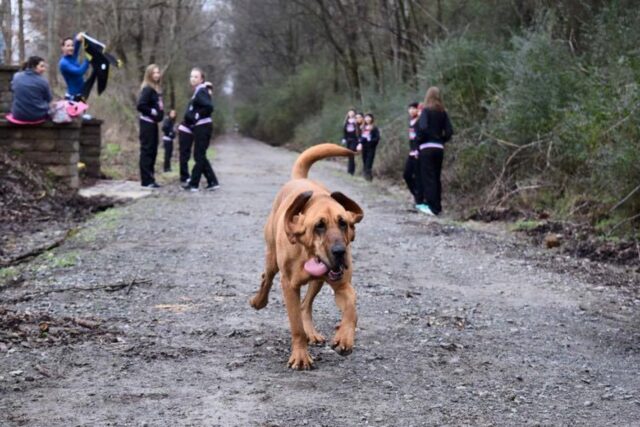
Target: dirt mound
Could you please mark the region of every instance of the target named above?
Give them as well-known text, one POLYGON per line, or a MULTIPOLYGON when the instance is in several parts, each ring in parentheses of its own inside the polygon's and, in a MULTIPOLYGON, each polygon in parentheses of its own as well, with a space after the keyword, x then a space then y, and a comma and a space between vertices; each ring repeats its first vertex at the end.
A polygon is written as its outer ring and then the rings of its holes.
POLYGON ((556 247, 562 252, 578 258, 586 258, 592 261, 597 261, 632 267, 640 271, 640 242, 632 239, 609 238, 585 222, 577 223, 551 220, 548 213, 522 210, 514 207, 507 207, 501 208, 490 207, 478 209, 463 219, 488 223, 498 221, 513 223, 524 221, 535 225, 517 230, 532 240, 533 244, 549 248, 556 247))
POLYGON ((0 216, 3 220, 0 224, 0 266, 11 264, 11 260, 29 248, 28 236, 56 224, 58 229, 68 229, 92 213, 104 210, 114 206, 114 201, 105 197, 96 197, 86 198, 78 196, 77 192, 65 185, 53 181, 46 171, 35 165, 22 161, 19 156, 11 154, 4 150, 0 150, 0 216), (26 241, 26 245, 15 245, 26 241))
POLYGON ((567 223, 547 220, 524 232, 528 236, 537 244, 542 245, 548 235, 556 235, 562 251, 576 257, 585 258, 595 261, 599 261, 640 268, 640 242, 626 239, 609 239, 601 235, 590 225, 567 223))

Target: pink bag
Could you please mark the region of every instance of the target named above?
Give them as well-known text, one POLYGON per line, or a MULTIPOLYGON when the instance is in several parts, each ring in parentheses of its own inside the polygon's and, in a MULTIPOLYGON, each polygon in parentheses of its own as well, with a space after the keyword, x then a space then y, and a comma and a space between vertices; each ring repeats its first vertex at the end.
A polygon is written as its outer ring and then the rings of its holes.
POLYGON ((85 102, 79 101, 77 102, 68 100, 67 102, 66 100, 67 105, 66 106, 66 112, 72 117, 76 117, 80 116, 89 108, 88 104, 84 103, 85 102))

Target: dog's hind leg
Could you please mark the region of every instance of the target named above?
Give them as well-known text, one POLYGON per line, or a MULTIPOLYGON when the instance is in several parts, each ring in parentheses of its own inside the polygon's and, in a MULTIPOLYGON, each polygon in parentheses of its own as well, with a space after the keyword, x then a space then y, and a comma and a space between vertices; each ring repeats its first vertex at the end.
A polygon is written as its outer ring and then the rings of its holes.
POLYGON ((312 307, 314 299, 321 289, 324 282, 323 280, 314 280, 309 283, 307 291, 301 305, 301 311, 304 329, 310 344, 319 344, 325 342, 325 337, 318 333, 314 326, 312 318, 312 307))
POLYGON ((332 346, 337 353, 343 356, 350 354, 353 348, 355 337, 355 330, 357 322, 357 316, 355 303, 356 301, 356 294, 354 289, 349 282, 338 285, 331 285, 335 293, 335 302, 342 312, 342 319, 334 337, 332 342, 332 346))
POLYGON ((255 296, 251 298, 250 305, 257 310, 264 308, 267 304, 270 290, 272 286, 274 277, 278 272, 277 260, 274 252, 268 249, 265 258, 265 270, 262 274, 261 286, 255 296))

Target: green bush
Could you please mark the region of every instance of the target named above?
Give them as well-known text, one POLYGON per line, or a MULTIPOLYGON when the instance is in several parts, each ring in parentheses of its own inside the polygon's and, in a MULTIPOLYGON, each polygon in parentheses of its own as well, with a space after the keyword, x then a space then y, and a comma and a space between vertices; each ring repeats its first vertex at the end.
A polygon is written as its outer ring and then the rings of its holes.
POLYGON ((423 89, 419 101, 423 100, 424 94, 429 86, 439 86, 443 92, 445 104, 456 107, 451 109, 452 118, 460 126, 468 127, 474 125, 484 117, 487 105, 492 98, 492 94, 499 90, 503 83, 503 77, 499 71, 503 64, 500 50, 479 39, 466 36, 458 36, 446 39, 426 48, 419 72, 420 85, 423 89))
POLYGON ((330 82, 322 67, 305 66, 298 73, 282 81, 274 82, 262 88, 255 98, 237 109, 237 120, 243 133, 265 141, 273 145, 281 145, 289 141, 294 136, 296 127, 308 117, 322 110, 324 96, 330 82))

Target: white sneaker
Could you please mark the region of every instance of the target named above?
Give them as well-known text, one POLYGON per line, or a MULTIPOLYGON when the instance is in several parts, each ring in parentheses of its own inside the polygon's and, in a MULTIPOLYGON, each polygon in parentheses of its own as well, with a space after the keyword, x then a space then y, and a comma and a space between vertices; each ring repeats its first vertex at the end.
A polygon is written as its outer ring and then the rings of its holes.
POLYGON ((424 205, 424 204, 422 205, 418 205, 417 208, 420 212, 424 213, 430 216, 435 216, 435 215, 431 210, 428 205, 424 205))

